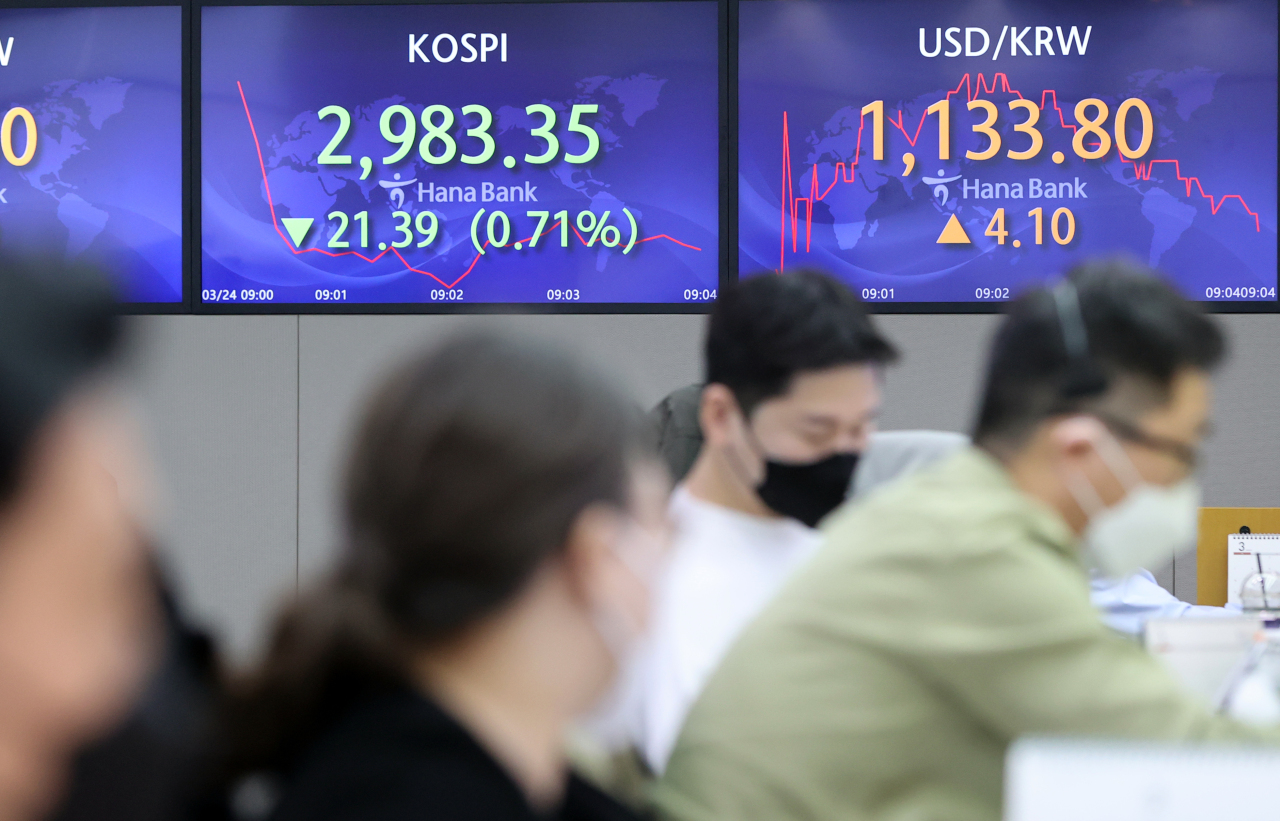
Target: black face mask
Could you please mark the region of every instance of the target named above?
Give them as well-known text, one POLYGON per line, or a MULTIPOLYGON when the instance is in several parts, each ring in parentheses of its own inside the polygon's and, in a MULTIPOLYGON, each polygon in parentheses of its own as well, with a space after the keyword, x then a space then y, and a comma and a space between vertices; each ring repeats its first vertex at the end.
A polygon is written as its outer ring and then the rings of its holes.
POLYGON ((818 461, 807 463, 785 463, 766 459, 766 474, 763 482, 756 487, 756 493, 769 508, 781 515, 796 519, 810 527, 816 527, 819 522, 845 500, 849 491, 852 477, 860 455, 860 453, 837 453, 818 461))

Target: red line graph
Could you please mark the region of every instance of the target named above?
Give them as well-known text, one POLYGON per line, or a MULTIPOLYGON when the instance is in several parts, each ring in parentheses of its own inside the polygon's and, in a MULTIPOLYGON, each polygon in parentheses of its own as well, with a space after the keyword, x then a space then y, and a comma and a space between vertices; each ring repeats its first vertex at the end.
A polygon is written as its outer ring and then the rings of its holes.
MULTIPOLYGON (((838 183, 854 183, 860 156, 865 115, 861 115, 853 161, 836 163, 831 183, 821 190, 818 178, 818 163, 813 163, 808 196, 796 197, 791 162, 788 114, 784 110, 782 137, 782 190, 784 199, 781 213, 779 273, 785 269, 786 238, 789 217, 793 254, 798 252, 800 204, 805 203, 804 228, 806 253, 811 250, 812 216, 815 203, 823 200, 838 183)), ((1247 213, 1254 217, 1256 229, 1260 232, 1260 216, 1250 209, 1241 195, 1231 193, 1217 198, 1205 192, 1198 177, 1183 176, 1178 159, 1134 161, 1120 157, 1121 162, 1133 165, 1136 180, 1149 180, 1153 166, 1161 163, 1173 165, 1177 179, 1185 184, 1187 196, 1191 197, 1191 188, 1193 183, 1202 197, 1210 201, 1211 213, 1216 215, 1226 201, 1232 199, 1238 200, 1247 213)), ((957 86, 946 94, 947 100, 964 90, 967 103, 985 94, 1006 93, 1025 99, 1019 90, 1011 88, 1006 73, 996 72, 989 83, 983 74, 978 72, 976 82, 969 73, 964 74, 957 86)), ((884 121, 899 130, 912 147, 916 145, 928 113, 922 114, 913 134, 905 127, 903 111, 899 108, 896 119, 886 114, 884 121)), ((1077 125, 1067 123, 1058 102, 1056 90, 1047 88, 1041 92, 1040 110, 1052 108, 1058 115, 1061 126, 1075 133, 1077 125)))
MULTIPOLYGON (((318 253, 331 257, 353 256, 368 263, 375 263, 392 253, 410 271, 432 278, 447 289, 453 289, 472 272, 484 254, 478 252, 465 271, 452 282, 447 282, 432 272, 416 268, 409 264, 396 248, 390 247, 374 256, 367 256, 355 251, 335 252, 319 248, 298 249, 289 240, 281 229, 275 210, 259 139, 241 82, 237 80, 237 86, 244 108, 256 149, 274 229, 292 254, 318 253)), ((658 239, 665 239, 683 247, 698 251, 703 249, 676 239, 664 233, 636 239, 635 245, 658 239)), ((557 220, 554 224, 536 236, 540 239, 560 226, 562 220, 557 220)), ((584 246, 590 245, 574 227, 572 232, 584 246)), ((531 236, 517 241, 523 244, 535 239, 531 236)), ((491 244, 486 240, 483 247, 487 249, 491 244)))
POLYGON ((1150 180, 1152 169, 1157 164, 1172 164, 1177 180, 1185 184, 1187 198, 1191 196, 1191 186, 1195 185, 1201 197, 1209 200, 1212 214, 1216 215, 1224 203, 1230 199, 1236 199, 1247 212, 1254 217, 1256 230, 1260 233, 1260 220, 1259 215, 1251 210, 1240 195, 1230 194, 1219 197, 1215 203, 1214 196, 1205 192, 1198 177, 1190 176, 1183 177, 1178 159, 1168 159, 1152 160, 1145 162, 1128 160, 1121 157, 1121 164, 1130 164, 1134 166, 1135 178, 1139 180, 1150 180))

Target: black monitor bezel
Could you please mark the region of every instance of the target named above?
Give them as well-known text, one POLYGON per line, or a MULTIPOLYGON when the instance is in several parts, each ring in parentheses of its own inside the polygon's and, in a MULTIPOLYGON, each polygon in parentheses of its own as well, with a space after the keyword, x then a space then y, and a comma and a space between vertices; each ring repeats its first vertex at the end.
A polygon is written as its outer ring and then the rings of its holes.
MULTIPOLYGON (((200 11, 204 6, 268 5, 418 5, 444 3, 620 2, 616 0, 311 0, 289 3, 278 0, 47 0, 40 2, 18 0, 5 8, 28 9, 151 6, 180 7, 182 14, 183 219, 183 293, 180 301, 151 303, 122 303, 121 311, 130 314, 265 314, 288 315, 323 314, 702 314, 710 310, 710 303, 600 303, 572 304, 500 303, 463 304, 381 303, 351 305, 269 304, 206 304, 199 300, 201 248, 199 173, 200 11)), ((739 42, 738 27, 740 3, 755 0, 718 0, 719 111, 719 194, 720 206, 719 287, 725 287, 738 279, 738 139, 740 128, 738 113, 739 42)), ((882 314, 994 314, 1003 312, 1005 303, 916 302, 912 303, 867 303, 869 311, 882 314)), ((1207 311, 1222 314, 1255 313, 1280 313, 1280 300, 1272 301, 1198 301, 1207 311)), ((646 2, 677 2, 681 0, 642 0, 646 2)))

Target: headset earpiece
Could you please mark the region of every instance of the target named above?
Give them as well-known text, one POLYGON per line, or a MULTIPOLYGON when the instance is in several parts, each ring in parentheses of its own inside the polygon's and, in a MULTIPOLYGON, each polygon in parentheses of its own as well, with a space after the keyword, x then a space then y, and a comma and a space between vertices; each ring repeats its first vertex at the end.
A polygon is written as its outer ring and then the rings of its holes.
POLYGON ((1068 362, 1059 390, 1061 399, 1070 400, 1099 395, 1105 392, 1108 386, 1108 378, 1090 354, 1087 328, 1084 321, 1076 288, 1072 282, 1064 279, 1052 291, 1068 362))

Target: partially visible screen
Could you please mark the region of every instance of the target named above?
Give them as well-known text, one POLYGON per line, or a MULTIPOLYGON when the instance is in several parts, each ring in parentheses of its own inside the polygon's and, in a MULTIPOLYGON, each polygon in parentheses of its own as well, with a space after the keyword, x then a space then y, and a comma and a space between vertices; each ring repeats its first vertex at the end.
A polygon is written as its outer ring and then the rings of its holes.
POLYGON ((0 250, 21 255, 53 255, 96 266, 115 278, 123 301, 143 303, 175 303, 183 300, 182 9, 175 7, 0 9, 0 176, 0 250))
POLYGON ((222 304, 483 303, 680 303, 713 300, 718 283, 718 38, 716 2, 692 2, 273 7, 205 7, 201 12, 202 302, 222 304))
POLYGON ((840 276, 870 302, 943 303, 1004 301, 1025 285, 1056 276, 1082 258, 1120 253, 1162 270, 1189 298, 1207 301, 1276 302, 1277 4, 1272 0, 1217 0, 1213 2, 948 2, 941 0, 744 0, 741 5, 739 179, 740 274, 817 265, 840 276))

